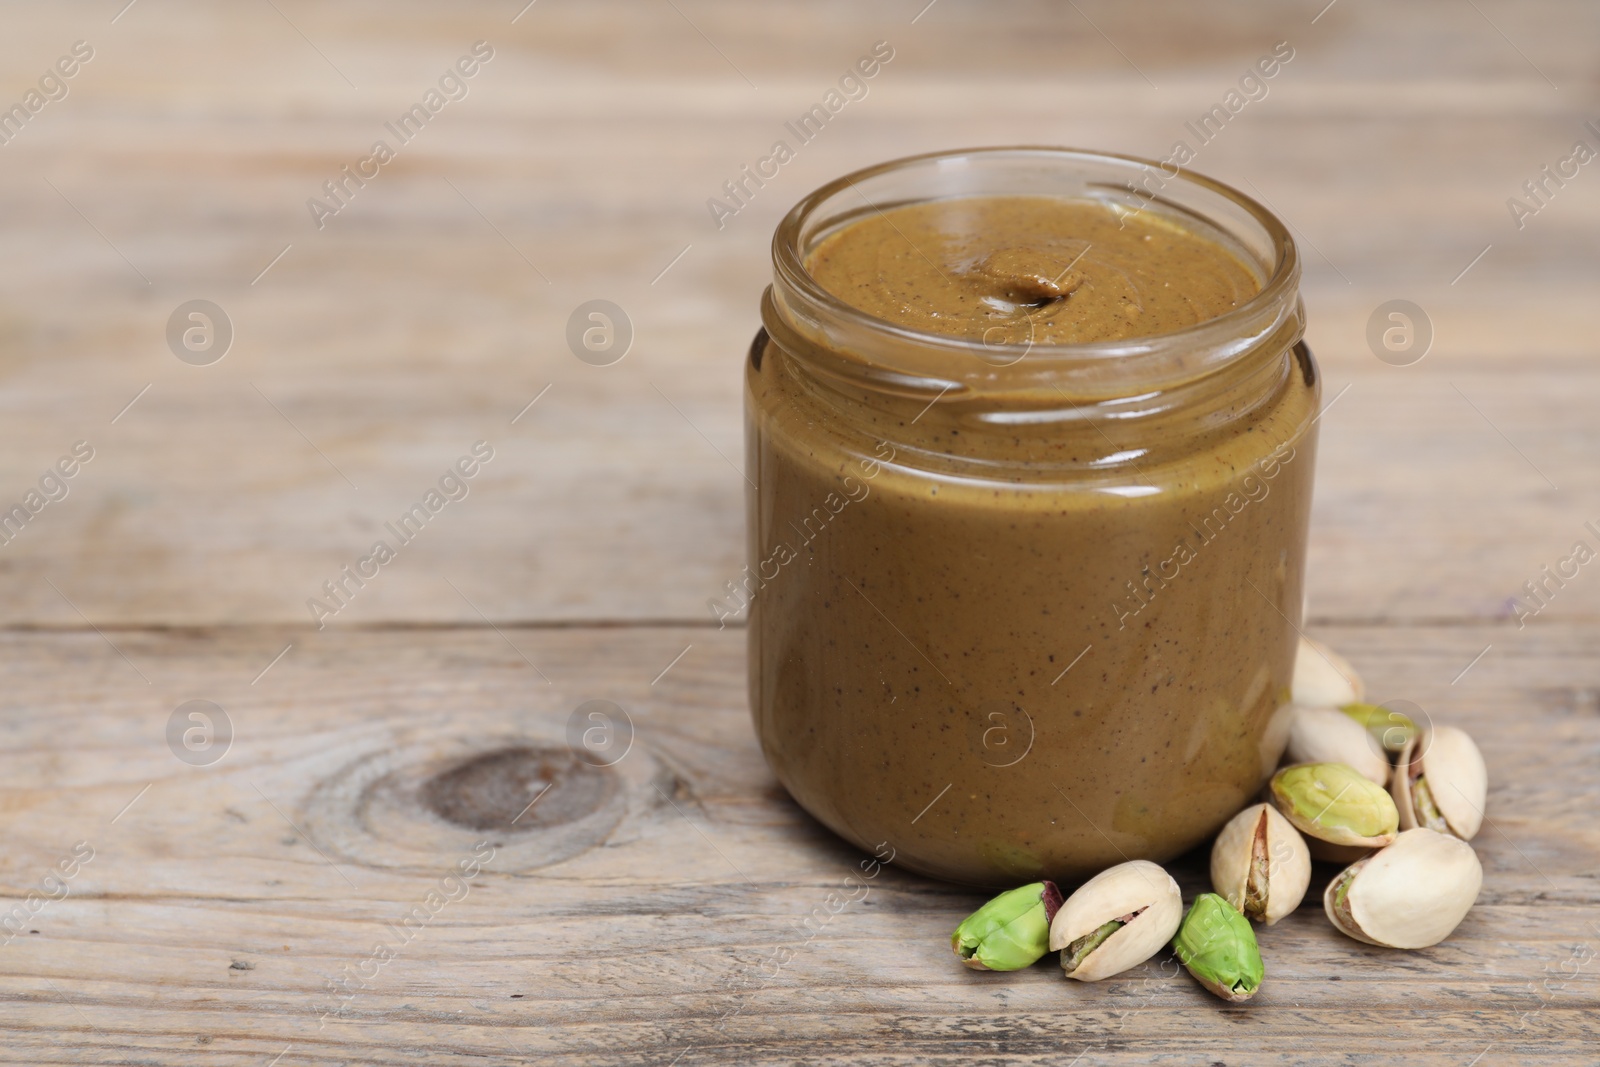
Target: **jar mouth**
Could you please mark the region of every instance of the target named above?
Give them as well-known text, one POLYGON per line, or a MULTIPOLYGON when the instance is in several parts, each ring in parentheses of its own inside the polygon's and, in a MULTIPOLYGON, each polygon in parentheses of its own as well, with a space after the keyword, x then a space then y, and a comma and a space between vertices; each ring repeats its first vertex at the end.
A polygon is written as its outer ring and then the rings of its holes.
POLYGON ((1181 167, 1129 155, 1051 146, 1000 146, 927 153, 889 161, 844 175, 799 200, 778 226, 773 239, 774 285, 770 300, 783 333, 792 331, 827 351, 853 358, 829 360, 833 373, 919 393, 926 388, 998 391, 1072 385, 1085 396, 1129 395, 1129 390, 1166 387, 1203 376, 1267 344, 1281 352, 1298 341, 1303 330, 1298 295, 1300 260, 1292 234, 1271 211, 1239 190, 1181 167), (861 215, 914 203, 988 195, 1036 195, 1096 199, 1112 207, 1155 212, 1185 228, 1220 239, 1256 274, 1261 289, 1238 306, 1217 316, 1164 333, 1115 340, 1064 344, 1031 343, 992 345, 977 340, 908 327, 864 312, 821 286, 806 268, 806 257, 819 240, 861 215))

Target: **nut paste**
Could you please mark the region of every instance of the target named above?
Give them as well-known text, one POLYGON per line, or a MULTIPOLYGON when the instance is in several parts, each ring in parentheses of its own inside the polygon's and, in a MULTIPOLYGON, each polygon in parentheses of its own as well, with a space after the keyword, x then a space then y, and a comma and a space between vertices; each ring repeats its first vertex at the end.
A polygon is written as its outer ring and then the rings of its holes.
POLYGON ((1043 877, 1073 880, 1131 858, 1164 859, 1202 842, 1258 792, 1284 744, 1276 713, 1287 700, 1300 607, 1317 398, 1314 364, 1299 342, 1298 300, 1289 287, 1279 325, 1241 340, 1223 327, 1283 265, 1255 258, 1222 227, 1135 201, 1028 194, 959 195, 920 202, 843 201, 849 213, 796 248, 794 280, 769 295, 746 374, 749 559, 751 706, 764 754, 780 780, 805 810, 859 846, 931 876, 998 886, 1043 877), (1169 362, 1145 381, 1134 356, 1102 356, 1106 344, 1189 334, 1217 319, 1215 333, 1169 346, 1169 362))

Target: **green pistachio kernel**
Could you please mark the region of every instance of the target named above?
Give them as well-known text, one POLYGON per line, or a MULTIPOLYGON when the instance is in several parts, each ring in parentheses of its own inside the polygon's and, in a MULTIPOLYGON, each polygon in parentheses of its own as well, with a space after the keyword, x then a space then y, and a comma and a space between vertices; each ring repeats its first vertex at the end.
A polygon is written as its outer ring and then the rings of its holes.
POLYGON ((1413 809, 1417 824, 1440 833, 1451 833, 1448 823, 1438 808, 1425 777, 1419 776, 1411 781, 1413 809))
POLYGON ((1418 728, 1413 720, 1404 714, 1379 705, 1363 703, 1352 703, 1341 706, 1340 710, 1363 726, 1387 752, 1396 754, 1402 751, 1407 743, 1418 734, 1418 728))
POLYGON ((1042 880, 998 895, 963 921, 952 934, 952 948, 967 967, 979 970, 1008 971, 1030 966, 1048 952, 1049 926, 1062 900, 1060 892, 1052 882, 1042 880))
POLYGON ((1204 987, 1223 999, 1231 1002, 1246 1001, 1256 993, 1264 976, 1264 969, 1251 923, 1218 894, 1206 893, 1197 897, 1173 941, 1173 947, 1179 960, 1204 987))
POLYGON ((1063 951, 1062 966, 1065 972, 1069 974, 1076 970, 1093 950, 1097 948, 1113 933, 1126 924, 1118 919, 1113 919, 1067 945, 1063 951))
POLYGON ((1333 844, 1379 847, 1392 841, 1398 829, 1399 815, 1392 798, 1386 790, 1348 765, 1337 763, 1316 763, 1291 766, 1278 772, 1271 781, 1271 790, 1275 805, 1300 832, 1333 844))

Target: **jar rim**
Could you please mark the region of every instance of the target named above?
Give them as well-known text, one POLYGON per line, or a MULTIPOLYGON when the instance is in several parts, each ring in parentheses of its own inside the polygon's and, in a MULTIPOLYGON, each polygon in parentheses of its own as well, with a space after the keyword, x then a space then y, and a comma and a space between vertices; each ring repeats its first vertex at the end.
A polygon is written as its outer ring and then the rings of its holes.
MULTIPOLYGON (((1226 184, 1188 169, 1131 155, 1065 147, 1018 145, 936 151, 898 158, 847 173, 806 195, 786 214, 774 233, 772 248, 777 308, 814 326, 825 324, 935 356, 970 355, 983 342, 902 325, 860 310, 820 285, 805 266, 805 227, 827 202, 853 188, 871 210, 882 211, 858 186, 872 179, 930 164, 1013 160, 1070 163, 1081 174, 1094 167, 1122 172, 1131 179, 1156 176, 1160 184, 1150 196, 1138 191, 1130 179, 1125 191, 1170 214, 1187 214, 1228 232, 1217 220, 1161 194, 1175 183, 1236 209, 1259 227, 1273 258, 1258 257, 1255 265, 1265 276, 1259 291, 1238 306, 1215 317, 1162 333, 1109 341, 1049 344, 1029 342, 1012 362, 993 363, 958 374, 934 372, 923 380, 931 383, 957 376, 964 384, 1012 387, 1051 383, 1089 373, 1102 378, 1115 367, 1128 373, 1115 375, 1143 386, 1170 384, 1213 371, 1283 331, 1290 347, 1302 331, 1298 295, 1300 261, 1296 244, 1285 223, 1257 200, 1226 184), (1149 373, 1166 363, 1173 374, 1149 373)), ((857 369, 867 377, 889 376, 904 386, 923 374, 885 367, 883 376, 864 366, 857 369)), ((1006 195, 979 191, 957 195, 1006 195)), ((930 195, 917 203, 947 198, 930 195)))

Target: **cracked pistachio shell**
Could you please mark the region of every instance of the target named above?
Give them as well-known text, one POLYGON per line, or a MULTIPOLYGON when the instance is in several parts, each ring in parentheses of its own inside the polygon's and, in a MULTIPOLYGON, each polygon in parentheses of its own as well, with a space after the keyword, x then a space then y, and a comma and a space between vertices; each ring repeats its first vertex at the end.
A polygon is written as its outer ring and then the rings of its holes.
POLYGON ((1296 706, 1291 720, 1285 758, 1290 763, 1342 763, 1354 768, 1367 778, 1380 785, 1386 785, 1390 777, 1389 759, 1377 741, 1362 725, 1344 712, 1333 708, 1296 706))
POLYGON ((1297 648, 1291 692, 1292 703, 1314 707, 1338 707, 1364 700, 1365 690, 1361 678, 1346 659, 1325 645, 1309 638, 1301 637, 1297 648))
POLYGON ((1219 895, 1208 893, 1197 896, 1172 943, 1177 958, 1206 989, 1230 1003, 1249 1000, 1259 988, 1264 976, 1264 968, 1254 932, 1249 921, 1219 895))
POLYGON ((1263 803, 1244 809, 1224 826, 1213 845, 1209 862, 1214 891, 1247 917, 1271 925, 1297 908, 1305 896, 1311 875, 1311 856, 1302 835, 1274 808, 1263 803))
POLYGON ((1478 747, 1464 731, 1451 727, 1436 727, 1406 744, 1393 771, 1390 791, 1397 808, 1402 829, 1425 827, 1468 841, 1477 834, 1484 818, 1487 788, 1486 766, 1478 747))
POLYGON ((1335 928, 1357 940, 1385 947, 1416 950, 1441 942, 1458 926, 1478 896, 1482 881, 1482 868, 1473 848, 1460 839, 1418 827, 1401 832, 1393 844, 1353 864, 1331 882, 1324 894, 1324 909, 1335 928))
POLYGON ((1271 780, 1270 789, 1274 805, 1303 834, 1336 846, 1381 847, 1392 842, 1398 829, 1398 813, 1389 792, 1343 763, 1325 762, 1295 765, 1279 771, 1271 780))
MULTIPOLYGON (((1139 965, 1161 950, 1175 935, 1183 917, 1182 897, 1178 885, 1161 866, 1145 860, 1132 860, 1107 869, 1082 885, 1060 906, 1050 927, 1049 950, 1066 949, 1076 941, 1095 934, 1112 921, 1124 921, 1065 975, 1083 981, 1097 981, 1139 965)), ((1069 953, 1062 953, 1063 969, 1069 965, 1069 953)))

